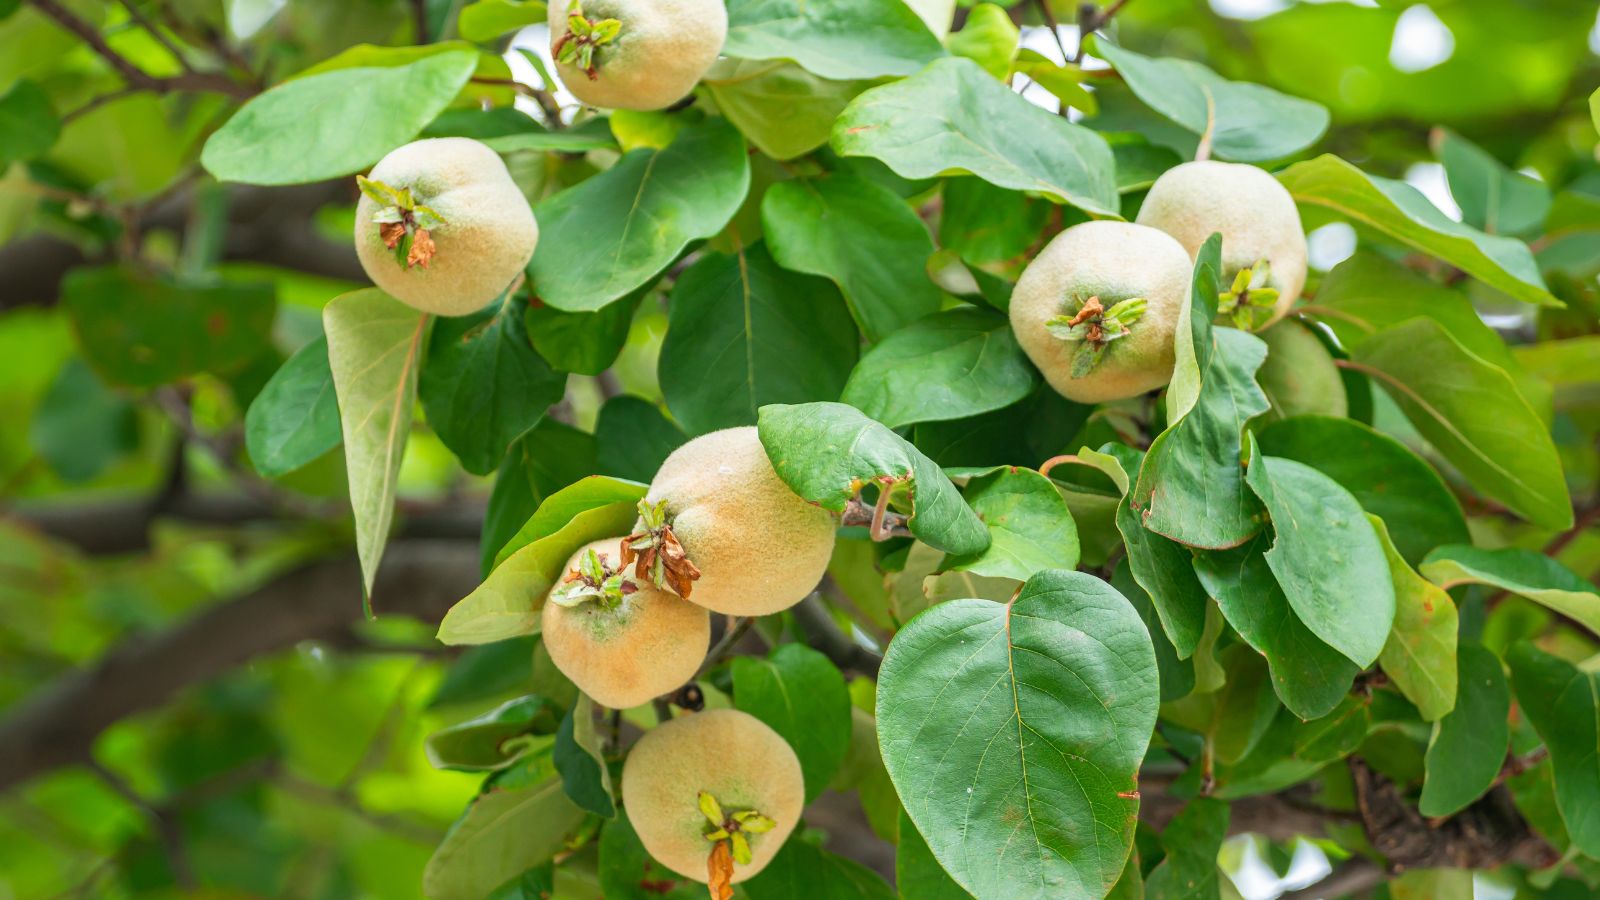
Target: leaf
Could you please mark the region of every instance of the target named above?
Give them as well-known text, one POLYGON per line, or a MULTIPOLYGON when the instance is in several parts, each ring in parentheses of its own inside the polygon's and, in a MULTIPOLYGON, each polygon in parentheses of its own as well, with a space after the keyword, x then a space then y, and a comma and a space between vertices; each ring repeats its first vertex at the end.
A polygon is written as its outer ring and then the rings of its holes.
POLYGON ((1018 51, 1020 32, 1004 8, 994 3, 979 3, 971 9, 961 30, 951 35, 947 41, 949 50, 954 55, 972 60, 980 65, 984 71, 996 79, 1004 81, 1011 71, 1011 64, 1018 51))
POLYGON ((486 576, 497 560, 498 553, 535 512, 546 497, 596 471, 596 447, 593 435, 547 418, 512 446, 496 475, 480 536, 481 573, 486 576))
POLYGON ((1373 335, 1353 349, 1351 358, 1386 389, 1419 432, 1482 493, 1499 501, 1528 520, 1548 528, 1563 529, 1572 525, 1572 511, 1560 460, 1545 423, 1518 392, 1509 375, 1470 352, 1431 319, 1417 318, 1373 335))
POLYGON ((464 39, 485 44, 501 36, 527 26, 545 23, 547 14, 547 4, 542 0, 477 0, 462 7, 457 22, 457 29, 464 39))
POLYGON ((780 270, 761 242, 730 255, 707 253, 676 280, 669 305, 669 323, 657 366, 662 393, 676 420, 693 435, 755 423, 759 408, 770 403, 793 403, 838 398, 857 356, 860 339, 843 299, 831 282, 780 270))
POLYGON ((230 282, 209 286, 188 286, 123 267, 72 268, 61 284, 61 300, 70 316, 85 358, 109 384, 136 387, 154 387, 204 372, 220 374, 239 370, 248 360, 268 351, 276 304, 272 285, 230 282))
POLYGON ((1418 810, 1427 816, 1448 816, 1463 809, 1492 788, 1505 761, 1510 739, 1508 717, 1512 695, 1498 658, 1482 646, 1468 642, 1457 648, 1457 673, 1459 688, 1454 708, 1435 723, 1425 759, 1425 777, 1418 810))
POLYGON ((937 61, 913 77, 869 90, 855 99, 834 124, 832 146, 843 156, 869 156, 880 160, 900 175, 913 179, 968 173, 1003 188, 1033 192, 1092 214, 1120 219, 1112 154, 1104 139, 1094 132, 1051 114, 1016 94, 969 59, 953 58, 937 61))
POLYGON ((23 79, 15 82, 7 92, 0 96, 0 169, 14 162, 35 159, 50 150, 60 134, 61 124, 52 107, 49 96, 39 85, 30 80, 23 79))
POLYGON ((567 312, 539 304, 530 304, 524 313, 524 326, 534 348, 557 371, 588 375, 599 375, 614 363, 625 345, 639 300, 626 298, 592 312, 567 312))
POLYGON ((619 144, 611 129, 609 117, 584 120, 564 129, 552 131, 536 124, 513 133, 486 137, 481 141, 495 152, 509 156, 520 153, 542 153, 547 152, 582 153, 593 150, 618 150, 619 144))
POLYGON ((554 766, 560 774, 564 791, 573 802, 587 811, 608 819, 617 817, 610 774, 594 724, 594 703, 586 694, 580 693, 572 708, 568 710, 557 731, 552 752, 554 766))
POLYGON ((627 815, 619 815, 605 823, 599 839, 599 884, 601 895, 608 900, 705 900, 706 887, 681 876, 652 859, 640 841, 627 815))
POLYGON ((560 780, 552 777, 531 788, 490 788, 475 799, 435 851, 423 873, 423 894, 436 900, 479 900, 508 880, 537 864, 550 859, 564 846, 567 834, 581 823, 586 813, 564 795, 560 780))
POLYGON ((517 304, 507 301, 468 316, 441 318, 435 323, 419 385, 419 395, 430 425, 467 471, 480 476, 494 471, 513 443, 542 419, 549 407, 563 399, 567 376, 552 369, 530 344, 517 304))
POLYGON ((1467 525, 1458 500, 1435 470, 1398 440, 1354 420, 1324 416, 1299 416, 1272 422, 1255 433, 1259 448, 1268 455, 1292 459, 1315 468, 1347 489, 1366 511, 1382 520, 1406 564, 1417 565, 1436 544, 1468 541, 1467 525))
POLYGON ((643 482, 652 479, 669 454, 689 439, 681 429, 667 418, 655 404, 633 395, 619 395, 608 400, 600 412, 595 434, 598 446, 597 469, 607 474, 643 482))
POLYGON ((1245 422, 1270 408, 1267 399, 1253 378, 1266 357, 1266 346, 1260 338, 1231 328, 1216 328, 1207 344, 1209 359, 1194 407, 1159 435, 1146 453, 1132 496, 1146 528, 1180 543, 1202 548, 1221 549, 1241 544, 1260 529, 1258 505, 1244 487, 1244 476, 1241 466, 1241 437, 1245 422))
POLYGON ((1195 575, 1192 554, 1188 548, 1145 528, 1128 495, 1130 472, 1138 473, 1144 454, 1120 444, 1107 444, 1098 452, 1083 447, 1077 454, 1083 463, 1099 470, 1112 480, 1122 496, 1115 515, 1115 525, 1122 538, 1132 577, 1150 599, 1166 638, 1172 646, 1178 659, 1187 659, 1194 653, 1204 627, 1208 595, 1195 575))
MULTIPOLYGON (((645 496, 647 485, 608 476, 594 475, 585 477, 553 492, 538 504, 536 509, 504 545, 498 548, 495 558, 496 567, 522 548, 559 531, 579 513, 618 504, 634 507, 645 496)), ((628 529, 634 523, 630 519, 628 529)))
POLYGON ((897 851, 895 857, 895 879, 902 898, 916 898, 920 900, 966 900, 972 896, 953 880, 933 855, 926 842, 909 817, 901 810, 899 814, 897 851))
POLYGON ((120 457, 137 449, 139 437, 137 411, 129 401, 108 389, 80 357, 68 359, 44 393, 33 413, 27 436, 28 443, 61 479, 69 483, 81 483, 95 478, 120 457))
POLYGON ((818 77, 795 64, 779 61, 729 60, 714 65, 702 79, 719 109, 761 152, 778 161, 788 160, 809 153, 828 142, 834 120, 869 83, 857 80, 830 80, 818 77))
POLYGON ((355 519, 357 548, 363 577, 364 598, 370 613, 370 593, 392 522, 397 478, 410 427, 428 316, 404 305, 374 287, 347 293, 333 299, 323 310, 323 323, 328 345, 329 363, 338 399, 351 503, 355 519))
POLYGON ((879 737, 884 760, 907 811, 940 863, 961 886, 977 896, 1099 897, 1121 877, 1137 821, 1136 777, 1157 715, 1158 692, 1153 651, 1142 621, 1123 596, 1086 573, 1048 570, 1032 577, 1013 604, 957 599, 933 607, 910 622, 891 642, 880 673, 878 709, 879 737))
MULTIPOLYGON (((1187 415, 1197 403, 1217 342, 1212 325, 1218 314, 1219 294, 1222 287, 1221 234, 1210 235, 1197 252, 1191 278, 1189 304, 1180 310, 1174 338, 1175 362, 1173 376, 1166 393, 1166 410, 1169 427, 1187 415)), ((1266 402, 1264 392, 1259 402, 1266 402)))
POLYGON ((874 342, 941 307, 942 295, 926 274, 925 263, 935 250, 926 226, 903 200, 888 189, 851 174, 840 172, 821 178, 784 181, 769 186, 760 209, 768 251, 782 268, 828 278, 838 285, 863 333, 874 342))
POLYGON ((253 465, 260 474, 272 479, 287 474, 319 458, 339 445, 342 440, 339 408, 329 361, 327 338, 320 336, 301 348, 276 371, 250 405, 245 416, 246 445, 253 465))
POLYGON ((1581 669, 1526 642, 1519 642, 1507 653, 1518 705, 1548 747, 1553 770, 1557 803, 1573 845, 1589 857, 1600 858, 1600 726, 1600 674, 1581 669))
POLYGON ((287 81, 251 99, 206 141, 201 157, 202 166, 220 181, 273 185, 313 182, 346 175, 368 168, 388 152, 410 140, 448 105, 469 79, 478 62, 477 53, 464 49, 431 54, 408 64, 396 66, 341 68, 287 81))
MULTIPOLYGON (((1191 693, 1196 685, 1195 666, 1192 658, 1182 660, 1166 632, 1150 595, 1133 577, 1127 558, 1123 558, 1117 565, 1110 582, 1114 588, 1128 599, 1143 620, 1151 639, 1159 675, 1160 697, 1163 702, 1179 699, 1191 693)), ((1203 617, 1205 608, 1201 607, 1203 617)))
POLYGON ((974 307, 958 307, 921 318, 887 335, 859 360, 844 386, 842 400, 892 428, 924 421, 955 419, 1003 408, 1028 396, 1038 384, 1037 372, 1025 357, 1005 315, 974 307))
POLYGON ((1266 657, 1274 691, 1290 711, 1305 721, 1327 715, 1344 698, 1361 668, 1317 636, 1299 617, 1276 580, 1265 556, 1268 540, 1261 534, 1240 548, 1196 554, 1192 568, 1227 620, 1248 644, 1266 657))
POLYGON ((498 770, 508 766, 539 746, 535 742, 518 738, 553 735, 561 725, 562 708, 545 697, 528 695, 505 702, 491 711, 432 733, 426 739, 424 747, 429 763, 437 768, 467 771, 498 770))
POLYGON ((977 177, 952 177, 944 180, 941 194, 943 202, 939 221, 938 242, 941 247, 955 250, 963 261, 976 265, 1004 262, 1023 255, 1042 233, 1052 208, 1050 204, 1032 199, 1020 192, 998 188, 977 177))
POLYGON ((1079 552, 1077 528, 1065 501, 1049 479, 1030 469, 1001 467, 970 480, 965 499, 989 529, 991 541, 982 553, 947 557, 942 568, 946 571, 967 571, 981 576, 1011 578, 1022 582, 1046 568, 1076 568, 1079 552))
POLYGON ((1160 839, 1167 855, 1150 873, 1145 882, 1144 897, 1150 900, 1217 898, 1221 896, 1218 857, 1227 833, 1230 814, 1229 804, 1210 797, 1199 797, 1189 801, 1166 826, 1160 839))
POLYGON ((750 170, 743 138, 726 119, 714 117, 683 130, 665 150, 645 148, 630 151, 610 168, 541 202, 535 211, 542 235, 528 269, 536 296, 545 304, 566 311, 595 311, 623 297, 657 278, 692 241, 713 236, 727 224, 744 200, 750 181, 750 170))
POLYGON ((748 656, 734 657, 732 670, 735 707, 760 719, 788 742, 800 760, 808 802, 823 792, 846 755, 851 733, 850 698, 842 675, 827 657, 803 644, 783 644, 766 659, 748 656))
POLYGON ((847 79, 910 74, 944 53, 944 48, 917 16, 900 0, 729 0, 728 31, 722 53, 733 58, 758 60, 790 59, 823 78, 847 79))
POLYGON ((1551 190, 1541 181, 1523 173, 1510 170, 1487 152, 1448 129, 1436 129, 1432 142, 1446 174, 1452 199, 1457 203, 1465 223, 1491 234, 1515 234, 1537 229, 1544 221, 1552 203, 1551 190))
POLYGON ((941 469, 903 438, 851 407, 837 403, 812 403, 796 405, 771 405, 761 408, 758 419, 759 437, 778 475, 799 497, 830 511, 842 513, 863 486, 881 479, 893 480, 893 490, 907 497, 913 511, 906 525, 919 540, 949 554, 979 553, 988 546, 989 536, 986 528, 941 469))
POLYGON ((875 872, 849 858, 826 851, 797 838, 786 842, 765 868, 759 874, 740 885, 752 900, 894 900, 899 895, 875 872))
POLYGON ((1330 114, 1323 106, 1252 83, 1228 81, 1204 65, 1186 60, 1149 58, 1096 37, 1094 53, 1109 61, 1136 96, 1156 111, 1197 135, 1210 134, 1212 153, 1218 158, 1242 162, 1263 162, 1289 156, 1314 144, 1328 128, 1330 114))
POLYGON ((1367 174, 1339 157, 1327 154, 1292 165, 1276 175, 1299 205, 1322 206, 1358 224, 1368 226, 1413 249, 1437 257, 1489 285, 1527 303, 1558 307, 1563 305, 1547 291, 1531 252, 1520 240, 1488 235, 1449 219, 1410 184, 1367 174))
POLYGON ((1468 583, 1483 584, 1531 599, 1581 624, 1600 635, 1600 589, 1551 557, 1534 551, 1516 548, 1484 549, 1465 544, 1438 546, 1422 563, 1420 570, 1424 576, 1445 589, 1468 583))
POLYGON ((1357 500, 1339 484, 1313 468, 1291 460, 1257 455, 1249 467, 1246 481, 1268 510, 1273 526, 1273 544, 1264 557, 1294 611, 1313 633, 1361 667, 1371 665, 1384 647, 1395 615, 1395 593, 1383 547, 1357 500))
MULTIPOLYGON (((1201 665, 1208 651, 1203 647, 1196 652, 1197 687, 1195 692, 1175 702, 1163 704, 1161 713, 1164 720, 1197 733, 1210 748, 1216 761, 1226 766, 1236 765, 1249 756, 1266 738, 1281 708, 1270 683, 1269 667, 1261 655, 1246 645, 1234 643, 1222 649, 1211 664, 1217 667, 1216 673, 1201 673, 1201 665), (1206 679, 1215 677, 1215 686, 1208 684, 1206 679)), ((1223 626, 1220 615, 1216 620, 1219 633, 1223 626)))
POLYGON ((1458 634, 1458 612, 1450 595, 1417 574, 1401 556, 1390 539, 1383 519, 1369 513, 1368 518, 1381 542, 1389 565, 1396 596, 1396 613, 1390 634, 1379 658, 1380 664, 1399 690, 1415 705, 1424 721, 1436 721, 1455 707, 1457 694, 1456 662, 1458 634))

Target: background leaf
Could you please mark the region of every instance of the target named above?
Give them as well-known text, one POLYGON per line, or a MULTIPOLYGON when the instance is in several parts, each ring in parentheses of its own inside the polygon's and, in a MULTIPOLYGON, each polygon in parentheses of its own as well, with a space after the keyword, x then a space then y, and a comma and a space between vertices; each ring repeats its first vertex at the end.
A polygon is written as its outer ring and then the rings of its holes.
POLYGON ((356 542, 368 601, 392 520, 397 479, 411 422, 428 316, 403 305, 376 288, 346 293, 329 302, 323 313, 329 360, 339 405, 351 501, 356 523, 356 542))
POLYGON ((971 895, 951 878, 935 857, 913 821, 901 810, 898 826, 899 838, 895 860, 896 883, 902 897, 928 898, 928 900, 967 900, 971 895))
POLYGON ((948 571, 967 571, 981 576, 1011 578, 1022 582, 1046 568, 1071 569, 1077 567, 1079 552, 1077 528, 1065 501, 1049 479, 1033 470, 1003 467, 969 480, 965 495, 967 502, 989 529, 991 539, 988 547, 979 554, 948 557, 942 568, 948 571))
POLYGON ((1595 749, 1600 746, 1600 674, 1577 667, 1524 641, 1513 646, 1508 655, 1514 688, 1519 707, 1548 747, 1554 775, 1557 804, 1573 845, 1588 856, 1600 858, 1600 754, 1595 749))
POLYGON ((1467 583, 1480 583, 1532 599, 1600 634, 1600 590, 1556 560, 1537 552, 1515 548, 1486 549, 1461 544, 1437 547, 1421 565, 1421 573, 1441 587, 1448 588, 1467 583))
POLYGON ((138 443, 138 421, 134 406, 104 385, 90 367, 80 357, 72 357, 64 365, 40 400, 28 429, 28 440, 52 471, 68 482, 82 482, 95 478, 119 457, 135 449, 138 443))
POLYGON ((1096 133, 1052 115, 1009 90, 969 59, 953 58, 937 61, 911 78, 867 91, 850 104, 834 125, 832 145, 843 156, 873 156, 906 178, 926 178, 947 174, 968 173, 1000 187, 1035 192, 1094 214, 1119 218, 1113 159, 1106 141, 1096 133))
POLYGON ((797 839, 786 842, 763 872, 741 885, 753 900, 879 900, 892 900, 898 895, 881 877, 870 869, 847 858, 825 851, 803 840, 797 839))
POLYGON ((960 418, 1009 406, 1030 394, 1038 384, 1038 373, 1025 358, 1007 319, 998 313, 973 307, 959 307, 924 317, 893 332, 866 352, 849 376, 840 399, 892 428, 923 421, 960 418))
POLYGON ((688 440, 688 436, 653 403, 633 395, 621 395, 609 399, 601 410, 595 431, 598 469, 605 473, 642 482, 651 480, 669 454, 688 440))
POLYGON ((1458 648, 1457 659, 1459 692, 1453 709, 1435 723, 1426 756, 1426 774, 1418 809, 1426 816, 1448 816, 1466 807, 1491 788, 1504 765, 1511 736, 1507 720, 1512 695, 1498 657, 1478 644, 1464 643, 1458 648))
POLYGON ((1542 223, 1551 206, 1551 191, 1543 182, 1523 173, 1510 170, 1481 148, 1451 131, 1442 129, 1435 133, 1433 142, 1448 179, 1452 198, 1460 208, 1465 223, 1491 234, 1515 234, 1535 228, 1542 223))
POLYGON ((612 782, 594 722, 594 702, 581 692, 560 723, 552 749, 552 761, 560 775, 564 792, 577 805, 590 812, 605 818, 614 818, 617 812, 613 794, 612 782))
POLYGON ((429 860, 423 879, 423 890, 428 897, 440 900, 478 900, 533 865, 548 860, 562 848, 568 832, 577 827, 585 813, 563 794, 561 780, 551 777, 532 787, 500 788, 492 786, 474 800, 429 860))
POLYGON ((342 440, 339 408, 329 361, 327 338, 321 335, 296 352, 273 375, 248 408, 245 420, 246 445, 252 462, 258 472, 267 477, 278 477, 306 465, 338 446, 342 440))
POLYGON ((1120 878, 1137 819, 1136 776, 1158 708, 1155 659, 1143 624, 1126 600, 1102 582, 1082 573, 1053 570, 1035 575, 1012 605, 980 600, 949 600, 915 618, 892 641, 879 677, 878 732, 886 765, 910 816, 936 856, 957 882, 978 896, 1019 895, 1100 896, 1120 878))
POLYGON ((1368 518, 1383 545, 1395 590, 1396 613, 1390 634, 1379 659, 1381 666, 1398 688, 1417 708, 1424 721, 1436 721, 1456 706, 1458 681, 1457 673, 1458 612, 1450 595, 1413 571, 1394 546, 1381 518, 1370 514, 1368 518))
POLYGON ((792 63, 780 61, 730 60, 716 64, 702 80, 722 113, 763 153, 780 162, 804 155, 827 143, 836 117, 871 82, 823 79, 792 63))
POLYGON ((808 802, 821 794, 844 759, 851 738, 850 698, 842 675, 826 656, 802 644, 783 644, 766 659, 747 656, 734 657, 732 666, 735 706, 763 721, 789 743, 800 760, 808 802))
POLYGON ((911 74, 945 51, 921 20, 899 0, 730 0, 728 31, 723 54, 740 59, 792 59, 811 72, 826 78, 846 79, 911 74))
POLYGON ((36 158, 48 151, 58 138, 60 131, 60 121, 53 110, 49 95, 34 81, 20 80, 13 84, 0 98, 0 165, 36 158))
POLYGON ((1221 873, 1218 864, 1218 856, 1227 833, 1230 814, 1229 804, 1210 797, 1200 797, 1189 801, 1167 825, 1162 834, 1162 843, 1167 855, 1150 873, 1145 882, 1144 896, 1150 900, 1169 898, 1220 898, 1221 873))
POLYGON ((762 405, 837 399, 856 359, 859 337, 844 301, 830 282, 781 270, 759 242, 731 255, 707 254, 682 274, 674 286, 669 307, 669 325, 658 366, 663 395, 676 420, 693 434, 755 423, 762 405))

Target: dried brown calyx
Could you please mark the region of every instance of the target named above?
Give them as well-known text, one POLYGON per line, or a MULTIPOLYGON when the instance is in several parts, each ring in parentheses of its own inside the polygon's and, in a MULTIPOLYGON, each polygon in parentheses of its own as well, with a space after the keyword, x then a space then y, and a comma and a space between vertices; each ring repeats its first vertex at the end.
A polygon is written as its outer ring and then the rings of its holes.
POLYGON ((653 504, 641 499, 638 508, 643 526, 641 530, 623 539, 621 552, 623 567, 633 564, 635 577, 671 591, 686 599, 690 596, 694 581, 700 577, 700 571, 688 557, 667 519, 665 500, 653 504))
POLYGON ((625 578, 620 569, 611 568, 605 555, 589 548, 577 566, 569 570, 549 596, 550 602, 569 608, 588 602, 593 602, 607 608, 615 607, 628 595, 637 591, 637 586, 625 578))
POLYGON ((731 884, 734 864, 748 865, 752 858, 748 835, 771 831, 776 825, 774 820, 755 810, 725 810, 716 798, 708 792, 702 791, 698 794, 699 809, 708 821, 703 831, 706 840, 713 842, 708 858, 709 889, 712 900, 729 900, 733 895, 731 884))
POLYGON ((600 48, 615 41, 621 31, 622 23, 614 18, 591 20, 584 15, 580 3, 575 0, 569 8, 567 22, 568 28, 551 49, 557 61, 583 70, 590 80, 597 80, 600 64, 597 54, 600 48))
POLYGON ((1071 377, 1078 378, 1089 374, 1102 360, 1104 350, 1113 342, 1130 334, 1133 325, 1143 317, 1148 305, 1144 298, 1127 298, 1116 303, 1107 309, 1097 295, 1082 299, 1074 298, 1068 301, 1068 312, 1053 317, 1045 323, 1050 334, 1064 341, 1081 343, 1085 346, 1073 356, 1071 377))
POLYGON ((358 185, 362 193, 380 206, 373 216, 373 221, 378 224, 379 235, 386 247, 395 252, 396 261, 408 269, 419 265, 426 269, 438 250, 430 232, 448 223, 432 209, 419 203, 409 187, 395 189, 383 183, 357 175, 358 185))

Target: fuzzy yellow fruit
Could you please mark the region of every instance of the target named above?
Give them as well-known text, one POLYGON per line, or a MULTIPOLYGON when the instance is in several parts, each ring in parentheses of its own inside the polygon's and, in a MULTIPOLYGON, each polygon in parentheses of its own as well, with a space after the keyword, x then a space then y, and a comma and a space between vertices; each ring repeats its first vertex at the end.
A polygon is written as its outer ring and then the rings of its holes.
POLYGON ((1148 191, 1136 220, 1139 224, 1157 228, 1175 237, 1193 257, 1213 232, 1222 234, 1223 290, 1238 271, 1267 262, 1269 270, 1266 285, 1278 291, 1276 305, 1258 326, 1263 328, 1283 317, 1303 291, 1307 270, 1307 242, 1293 197, 1275 178, 1257 166, 1209 161, 1187 162, 1164 172, 1148 191))
POLYGON ((586 105, 612 109, 659 110, 670 106, 687 96, 721 52, 727 31, 727 15, 723 0, 566 0, 550 0, 548 12, 552 57, 564 86, 586 105), (584 23, 577 31, 572 28, 573 16, 580 16, 584 23))
POLYGON ((772 821, 770 830, 746 835, 750 851, 750 862, 733 864, 732 882, 741 882, 758 874, 772 859, 797 824, 804 804, 804 781, 798 758, 785 739, 759 720, 738 710, 718 709, 678 717, 649 730, 631 749, 622 772, 622 801, 626 815, 651 857, 680 875, 704 883, 708 881, 708 858, 715 843, 705 835, 713 826, 701 808, 700 794, 709 794, 727 817, 751 810, 772 821))
POLYGON ((766 615, 793 606, 817 586, 832 554, 837 522, 831 513, 807 502, 791 491, 776 474, 753 426, 725 429, 697 437, 675 450, 662 464, 647 493, 645 504, 663 503, 670 529, 699 573, 687 599, 713 611, 734 615, 766 615))
POLYGON ((1258 335, 1267 343, 1268 355, 1257 375, 1257 381, 1272 403, 1271 418, 1283 418, 1298 415, 1324 415, 1342 418, 1348 416, 1348 396, 1332 354, 1308 327, 1293 319, 1285 319, 1258 335))
POLYGON ((1067 398, 1085 404, 1133 397, 1169 383, 1174 365, 1174 336, 1179 314, 1189 301, 1191 263, 1181 244, 1163 232, 1140 225, 1108 221, 1093 221, 1070 227, 1054 238, 1025 269, 1013 293, 1008 314, 1018 342, 1052 387, 1067 398), (1092 314, 1097 307, 1109 314, 1125 301, 1144 300, 1142 310, 1124 327, 1105 320, 1110 316, 1092 314), (1081 315, 1085 318, 1074 326, 1067 321, 1081 315))
POLYGON ((386 227, 408 224, 383 221, 411 214, 383 204, 364 191, 356 211, 355 244, 361 264, 376 285, 395 298, 419 310, 448 317, 474 313, 501 295, 522 270, 534 252, 539 232, 532 210, 497 154, 479 141, 455 137, 420 140, 395 149, 371 169, 370 180, 398 192, 408 190, 416 205, 425 208, 443 222, 425 230, 434 250, 426 262, 401 259, 386 241, 386 227))
MULTIPOLYGON (((707 652, 710 636, 708 611, 664 590, 622 578, 632 589, 615 597, 596 596, 568 606, 548 598, 542 610, 542 639, 554 665, 600 705, 616 709, 632 708, 679 688, 693 678, 707 652)), ((570 558, 563 579, 582 573, 585 557, 593 550, 610 575, 620 569, 620 538, 611 538, 587 544, 570 558)), ((560 581, 551 591, 551 598, 578 579, 560 581)))

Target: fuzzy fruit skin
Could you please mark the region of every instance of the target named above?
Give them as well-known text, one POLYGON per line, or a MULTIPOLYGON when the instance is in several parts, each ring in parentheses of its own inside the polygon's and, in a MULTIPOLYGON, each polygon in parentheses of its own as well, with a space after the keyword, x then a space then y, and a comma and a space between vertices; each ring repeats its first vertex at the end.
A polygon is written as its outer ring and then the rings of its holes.
POLYGON ((690 561, 698 567, 702 576, 694 583, 688 600, 708 609, 730 615, 767 615, 793 606, 817 586, 832 555, 837 524, 832 514, 805 501, 789 489, 775 473, 753 425, 712 432, 694 439, 678 448, 663 462, 648 491, 646 502, 666 501, 669 520, 690 561))
POLYGON ((1090 404, 1133 397, 1169 383, 1175 363, 1173 341, 1179 314, 1189 301, 1191 263, 1181 244, 1163 232, 1140 225, 1109 221, 1093 221, 1070 227, 1054 238, 1025 269, 1013 293, 1008 315, 1020 345, 1054 389, 1070 400, 1090 404), (1089 372, 1078 379, 1071 376, 1073 356, 1088 345, 1056 338, 1045 327, 1049 319, 1068 311, 1068 299, 1098 296, 1106 309, 1125 298, 1142 297, 1149 303, 1143 317, 1131 326, 1129 334, 1108 344, 1102 352, 1107 356, 1089 372))
POLYGON ((656 861, 684 877, 703 883, 708 881, 707 859, 713 844, 703 836, 708 821, 698 808, 698 792, 707 791, 728 811, 755 809, 777 823, 771 831, 748 835, 752 858, 750 864, 735 864, 732 882, 741 882, 758 874, 772 859, 797 824, 804 804, 804 782, 798 758, 785 740, 760 720, 736 709, 717 709, 681 716, 650 729, 631 749, 622 772, 622 799, 627 816, 647 851, 656 861))
POLYGON ((1138 224, 1155 227, 1175 237, 1193 257, 1212 232, 1222 234, 1223 290, 1227 288, 1234 274, 1265 259, 1271 263, 1268 284, 1280 292, 1271 319, 1263 328, 1283 317, 1303 291, 1307 272, 1307 244, 1301 220, 1291 195, 1273 176, 1256 166, 1206 160, 1181 164, 1163 173, 1147 193, 1136 220, 1138 224))
MULTIPOLYGON (((622 23, 617 39, 597 49, 598 68, 594 79, 577 66, 556 62, 556 68, 565 87, 584 104, 608 109, 659 110, 670 106, 687 96, 721 52, 727 32, 727 15, 723 0, 583 0, 581 10, 591 22, 613 18, 622 23)), ((551 0, 547 9, 553 57, 557 42, 568 33, 568 0, 551 0)))
POLYGON ((1268 345, 1268 355, 1257 375, 1258 382, 1272 403, 1271 418, 1284 418, 1299 415, 1324 415, 1342 418, 1348 416, 1348 396, 1333 356, 1323 343, 1304 325, 1292 319, 1287 319, 1258 334, 1268 345))
MULTIPOLYGON (((614 608, 605 609, 590 601, 571 608, 546 601, 542 613, 542 639, 554 665, 598 704, 613 709, 629 709, 677 689, 692 679, 706 655, 710 639, 709 612, 673 594, 643 583, 614 608)), ((568 561, 566 571, 576 568, 589 548, 604 556, 611 567, 620 565, 620 538, 611 538, 587 544, 568 561)))
POLYGON ((438 250, 427 267, 406 267, 383 242, 373 216, 381 206, 363 193, 356 212, 355 245, 362 266, 378 287, 402 302, 426 313, 457 317, 475 312, 500 296, 531 258, 539 235, 532 210, 498 155, 479 141, 454 137, 419 140, 395 149, 374 166, 369 177, 397 190, 410 187, 419 203, 433 209, 447 223, 429 232, 438 250))

